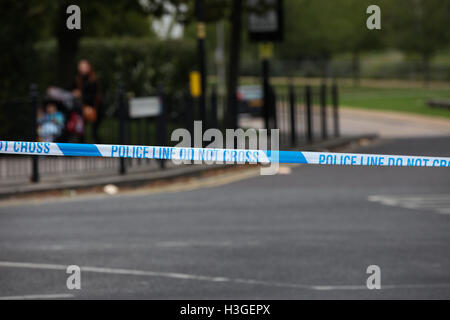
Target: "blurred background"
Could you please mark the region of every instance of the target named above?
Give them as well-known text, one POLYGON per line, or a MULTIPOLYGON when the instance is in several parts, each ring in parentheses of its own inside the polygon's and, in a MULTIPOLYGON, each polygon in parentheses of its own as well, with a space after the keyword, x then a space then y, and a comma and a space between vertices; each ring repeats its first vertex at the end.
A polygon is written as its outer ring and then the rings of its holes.
POLYGON ((341 0, 260 0, 168 0, 68 1, 33 0, 27 1, 1 0, 0 106, 0 136, 5 140, 32 140, 72 142, 150 144, 170 144, 169 133, 176 127, 192 128, 192 120, 202 120, 205 127, 231 128, 242 127, 276 127, 281 129, 284 145, 295 146, 301 141, 326 140, 331 135, 362 133, 355 120, 338 119, 338 106, 375 110, 394 111, 448 118, 450 114, 450 0, 393 0, 389 1, 341 0), (134 117, 131 111, 132 99, 138 97, 160 97, 164 112, 157 111, 158 119, 151 115, 134 117), (372 13, 366 10, 372 4, 380 7, 381 29, 370 30, 366 24, 372 13), (68 29, 67 22, 72 13, 65 10, 74 3, 80 8, 81 29, 68 29), (80 61, 84 62, 88 80, 84 81, 80 61), (71 98, 81 98, 80 105, 73 104, 71 98), (295 112, 288 110, 292 104, 295 112))
MULTIPOLYGON (((0 0, 0 140, 150 145, 175 145, 169 138, 175 127, 193 131, 193 120, 201 120, 204 128, 280 128, 280 149, 351 152, 450 157, 450 0, 0 0), (81 28, 76 30, 78 7, 81 28)), ((235 299, 450 298, 450 185, 448 168, 328 166, 281 165, 276 176, 261 176, 258 166, 175 165, 170 161, 119 158, 0 155, 0 299, 77 298, 235 299), (83 267, 82 290, 67 291, 65 269, 70 263, 83 267), (382 290, 368 290, 366 282, 371 264, 382 268, 382 290)))

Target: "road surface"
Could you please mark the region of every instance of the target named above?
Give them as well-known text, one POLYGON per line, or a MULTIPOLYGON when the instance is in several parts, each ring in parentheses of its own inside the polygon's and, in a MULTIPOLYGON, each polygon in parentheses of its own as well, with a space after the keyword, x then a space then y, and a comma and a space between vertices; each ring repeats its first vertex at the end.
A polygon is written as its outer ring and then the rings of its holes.
MULTIPOLYGON (((369 299, 410 298, 450 299, 450 171, 446 168, 379 168, 299 166, 275 176, 255 176, 228 184, 177 192, 77 198, 53 202, 46 201, 0 206, 0 298, 60 298, 227 299, 278 299, 365 298, 369 299), (81 265, 81 290, 67 290, 65 269, 67 265, 81 265), (367 290, 368 265, 378 265, 381 270, 381 290, 367 290)), ((450 137, 387 140, 356 150, 360 152, 449 156, 450 137)))

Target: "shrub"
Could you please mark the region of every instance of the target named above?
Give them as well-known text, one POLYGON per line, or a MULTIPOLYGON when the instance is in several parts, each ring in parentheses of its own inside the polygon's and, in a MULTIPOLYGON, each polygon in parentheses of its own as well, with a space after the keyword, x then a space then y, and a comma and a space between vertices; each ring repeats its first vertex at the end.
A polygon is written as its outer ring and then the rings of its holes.
MULTIPOLYGON (((196 62, 195 55, 195 42, 183 40, 162 41, 146 38, 90 39, 81 40, 78 58, 86 58, 91 62, 98 75, 102 93, 104 106, 108 109, 115 101, 119 78, 124 82, 126 90, 136 96, 155 94, 158 85, 162 85, 167 93, 174 93, 184 90, 188 85, 188 76, 196 62)), ((31 123, 31 107, 28 101, 27 93, 31 81, 36 82, 42 94, 49 85, 58 85, 57 78, 57 60, 56 41, 52 40, 38 43, 34 46, 33 54, 25 54, 24 50, 20 53, 15 51, 7 52, 3 59, 7 66, 9 62, 19 59, 19 66, 15 68, 22 72, 10 72, 0 77, 5 92, 0 92, 0 135, 5 139, 26 139, 30 134, 29 130, 31 123), (16 85, 7 86, 13 77, 22 77, 16 85), (28 76, 32 68, 33 72, 28 76)), ((74 77, 76 70, 72 70, 74 77)))

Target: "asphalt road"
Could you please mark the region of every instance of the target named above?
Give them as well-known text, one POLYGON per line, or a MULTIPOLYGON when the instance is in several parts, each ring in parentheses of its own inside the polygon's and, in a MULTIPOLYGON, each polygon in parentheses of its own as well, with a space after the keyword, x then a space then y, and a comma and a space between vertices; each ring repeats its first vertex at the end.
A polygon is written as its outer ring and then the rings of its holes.
MULTIPOLYGON (((385 298, 450 298, 450 171, 446 168, 379 168, 302 166, 293 168, 290 175, 260 176, 220 186, 173 193, 110 196, 91 199, 82 198, 59 202, 25 203, 13 206, 0 206, 0 297, 21 296, 75 298, 222 299, 254 299, 385 298), (81 290, 67 290, 65 267, 72 264, 82 266, 81 290), (367 290, 366 285, 366 267, 377 264, 381 269, 381 290, 367 290)), ((356 151, 362 152, 450 156, 450 137, 385 141, 356 151)))

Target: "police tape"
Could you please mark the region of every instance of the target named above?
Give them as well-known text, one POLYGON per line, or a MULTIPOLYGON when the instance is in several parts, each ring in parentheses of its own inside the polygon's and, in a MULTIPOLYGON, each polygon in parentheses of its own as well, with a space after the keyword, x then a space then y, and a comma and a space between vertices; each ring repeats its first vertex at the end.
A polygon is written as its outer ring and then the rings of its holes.
POLYGON ((159 159, 185 161, 193 161, 210 163, 253 164, 259 163, 263 164, 278 163, 333 165, 370 166, 390 166, 437 167, 450 167, 450 157, 414 156, 346 153, 291 151, 232 149, 199 148, 181 147, 153 146, 115 145, 63 143, 37 142, 7 141, 0 141, 0 154, 15 154, 41 156, 70 156, 93 157, 124 158, 151 159, 159 159))

